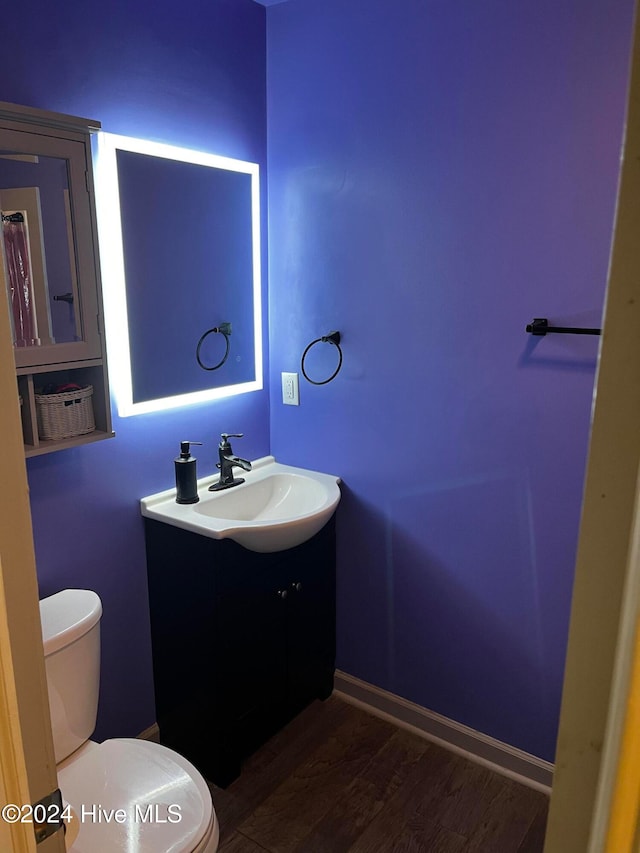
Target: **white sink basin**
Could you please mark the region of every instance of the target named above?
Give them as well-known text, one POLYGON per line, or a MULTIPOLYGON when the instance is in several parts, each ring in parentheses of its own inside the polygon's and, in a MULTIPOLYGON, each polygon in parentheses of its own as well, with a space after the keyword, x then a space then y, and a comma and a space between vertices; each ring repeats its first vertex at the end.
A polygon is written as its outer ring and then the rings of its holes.
POLYGON ((251 472, 234 469, 235 476, 243 476, 246 482, 232 488, 216 492, 208 492, 208 487, 218 480, 218 476, 214 475, 198 481, 199 503, 187 505, 176 504, 175 488, 141 499, 141 511, 144 516, 216 539, 230 538, 252 551, 270 552, 288 549, 308 540, 324 526, 335 510, 340 499, 339 477, 277 463, 272 455, 253 462, 251 472))

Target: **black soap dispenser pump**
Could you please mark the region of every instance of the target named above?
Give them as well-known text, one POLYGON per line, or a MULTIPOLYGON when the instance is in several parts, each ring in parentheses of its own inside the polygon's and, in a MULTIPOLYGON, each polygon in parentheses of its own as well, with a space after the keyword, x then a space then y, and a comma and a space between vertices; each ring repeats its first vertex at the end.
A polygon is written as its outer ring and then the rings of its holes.
POLYGON ((197 490, 196 458, 191 455, 190 450, 190 445, 194 444, 201 445, 201 442, 182 441, 180 444, 180 456, 175 458, 176 500, 177 504, 191 504, 199 501, 197 490))

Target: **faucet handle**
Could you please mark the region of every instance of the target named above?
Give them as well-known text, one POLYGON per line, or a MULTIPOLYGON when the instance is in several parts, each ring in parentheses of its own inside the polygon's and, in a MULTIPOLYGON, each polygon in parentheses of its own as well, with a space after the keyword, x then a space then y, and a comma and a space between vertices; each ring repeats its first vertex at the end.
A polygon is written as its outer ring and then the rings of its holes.
POLYGON ((219 447, 221 450, 225 450, 230 446, 228 440, 230 438, 243 437, 243 434, 233 434, 221 433, 221 439, 219 447))

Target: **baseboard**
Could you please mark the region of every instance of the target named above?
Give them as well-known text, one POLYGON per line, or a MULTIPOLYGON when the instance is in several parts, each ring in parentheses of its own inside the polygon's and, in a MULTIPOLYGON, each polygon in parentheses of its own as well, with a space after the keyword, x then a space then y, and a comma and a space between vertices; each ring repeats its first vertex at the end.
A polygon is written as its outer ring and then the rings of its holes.
MULTIPOLYGON (((554 766, 552 764, 393 694, 338 670, 335 674, 335 693, 342 699, 448 749, 532 788, 550 795, 554 766)), ((140 739, 159 742, 159 727, 155 722, 138 735, 140 739)))
POLYGON ((386 691, 338 670, 335 675, 334 692, 344 700, 358 706, 375 715, 388 720, 425 738, 531 788, 550 794, 554 767, 552 764, 386 691))

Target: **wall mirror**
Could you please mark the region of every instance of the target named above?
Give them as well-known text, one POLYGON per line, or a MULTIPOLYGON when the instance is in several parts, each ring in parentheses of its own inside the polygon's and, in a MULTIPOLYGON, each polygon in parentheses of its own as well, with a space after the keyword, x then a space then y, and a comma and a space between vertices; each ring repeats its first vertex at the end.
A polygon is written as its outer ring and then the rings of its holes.
POLYGON ((84 139, 62 118, 50 113, 52 125, 43 130, 35 121, 41 121, 44 113, 8 104, 0 104, 0 285, 5 291, 9 302, 16 366, 21 367, 42 365, 67 360, 100 357, 100 345, 96 303, 94 298, 96 274, 92 250, 93 240, 88 178, 87 149, 84 139))
POLYGON ((97 139, 96 188, 110 375, 121 417, 191 404, 262 388, 261 302, 258 164, 102 132, 97 139))

